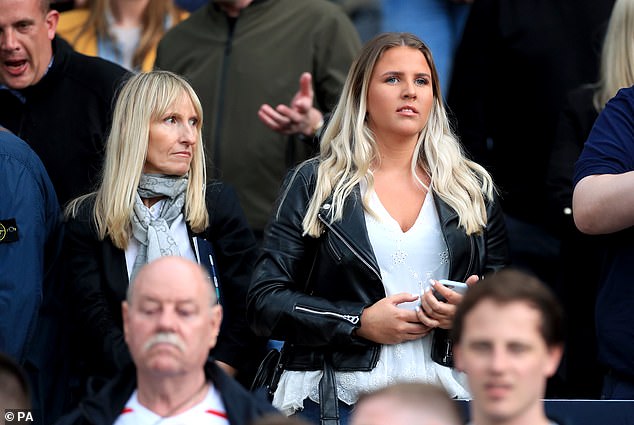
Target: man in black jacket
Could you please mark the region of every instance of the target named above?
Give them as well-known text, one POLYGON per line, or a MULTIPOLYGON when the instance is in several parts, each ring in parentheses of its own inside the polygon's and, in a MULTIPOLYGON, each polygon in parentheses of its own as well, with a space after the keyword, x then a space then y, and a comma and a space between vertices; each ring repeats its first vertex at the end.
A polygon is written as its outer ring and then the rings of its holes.
MULTIPOLYGON (((0 0, 0 124, 25 141, 40 158, 52 182, 60 205, 93 189, 102 165, 105 136, 109 126, 112 103, 118 86, 128 73, 122 67, 101 59, 79 55, 65 42, 54 35, 60 13, 49 8, 49 0, 0 0)), ((39 412, 43 423, 49 423, 64 411, 68 392, 65 387, 70 380, 66 374, 73 350, 67 348, 64 341, 69 325, 61 322, 64 313, 63 296, 56 288, 62 283, 62 279, 52 279, 50 285, 43 289, 40 316, 22 365, 29 375, 33 389, 34 407, 39 412)))
POLYGON ((59 15, 56 10, 50 10, 48 0, 0 0, 0 108, 0 124, 28 143, 41 159, 52 181, 61 205, 73 198, 92 190, 101 166, 104 147, 104 136, 108 129, 112 104, 117 87, 127 73, 125 69, 108 61, 78 54, 65 42, 54 36, 59 15))
POLYGON ((84 399, 77 410, 60 420, 60 424, 119 424, 156 423, 167 418, 178 420, 183 423, 219 423, 218 418, 229 425, 241 425, 250 423, 261 415, 275 413, 275 409, 264 399, 251 394, 208 359, 209 350, 215 346, 222 318, 222 308, 217 302, 214 290, 205 271, 192 261, 179 257, 162 257, 143 267, 129 288, 127 299, 123 304, 123 315, 125 339, 136 367, 125 370, 108 383, 95 395, 84 399))

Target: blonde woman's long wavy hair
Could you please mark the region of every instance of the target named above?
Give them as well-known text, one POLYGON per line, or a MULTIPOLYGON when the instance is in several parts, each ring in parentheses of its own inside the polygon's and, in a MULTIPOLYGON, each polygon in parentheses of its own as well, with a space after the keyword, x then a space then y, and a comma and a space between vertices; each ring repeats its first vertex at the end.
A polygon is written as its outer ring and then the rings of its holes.
POLYGON ((617 0, 614 4, 603 44, 600 62, 600 76, 595 88, 593 99, 593 105, 599 113, 611 98, 615 96, 619 89, 634 85, 634 0, 617 0))
MULTIPOLYGON (((179 11, 174 4, 174 0, 149 0, 143 13, 141 33, 139 41, 132 58, 132 65, 134 69, 140 69, 148 52, 155 48, 166 31, 165 24, 166 18, 170 18, 173 25, 179 21, 179 11)), ((73 43, 75 43, 86 33, 90 33, 96 31, 98 37, 112 38, 109 28, 107 17, 110 12, 110 6, 111 0, 89 0, 88 3, 89 16, 85 23, 78 33, 73 43)))
POLYGON ((189 83, 176 74, 166 71, 152 71, 137 74, 129 79, 120 90, 114 109, 111 130, 107 140, 104 164, 100 184, 96 192, 79 197, 70 203, 66 210, 67 216, 76 217, 79 206, 90 197, 95 196, 95 202, 92 214, 100 240, 110 237, 116 247, 125 250, 131 236, 131 213, 148 150, 151 123, 163 119, 174 103, 183 96, 187 96, 191 101, 199 120, 197 124, 197 141, 194 147, 188 178, 184 217, 194 232, 201 232, 208 226, 209 219, 205 203, 205 191, 206 171, 201 132, 203 113, 199 99, 189 83))
MULTIPOLYGON (((317 238, 324 229, 317 216, 322 203, 332 195, 332 221, 339 221, 342 217, 344 202, 362 179, 367 179, 369 190, 373 187, 371 168, 379 159, 377 143, 366 122, 368 88, 375 65, 385 51, 393 47, 404 46, 419 50, 425 57, 431 70, 434 100, 427 124, 420 134, 411 163, 411 173, 422 184, 416 173, 416 167, 422 167, 431 177, 430 190, 453 208, 459 215, 459 224, 469 234, 479 234, 487 224, 486 199, 492 199, 495 188, 488 172, 478 164, 466 158, 459 143, 450 126, 440 91, 440 84, 430 50, 418 37, 408 33, 385 33, 377 36, 366 44, 350 69, 338 103, 321 139, 316 186, 303 221, 303 233, 317 238)), ((362 199, 364 208, 369 212, 368 199, 362 199)))

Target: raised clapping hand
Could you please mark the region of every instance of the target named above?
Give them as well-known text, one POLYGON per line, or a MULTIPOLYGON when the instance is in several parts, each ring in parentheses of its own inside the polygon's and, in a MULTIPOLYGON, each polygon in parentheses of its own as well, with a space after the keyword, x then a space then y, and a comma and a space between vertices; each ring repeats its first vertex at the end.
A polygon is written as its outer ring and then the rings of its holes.
POLYGON ((258 112, 258 116, 265 125, 273 130, 287 135, 292 134, 303 134, 307 136, 313 136, 317 127, 323 122, 323 116, 320 111, 313 107, 313 102, 314 94, 312 86, 312 75, 306 71, 300 78, 300 86, 298 91, 292 99, 290 106, 281 104, 274 108, 267 104, 262 104, 258 112))

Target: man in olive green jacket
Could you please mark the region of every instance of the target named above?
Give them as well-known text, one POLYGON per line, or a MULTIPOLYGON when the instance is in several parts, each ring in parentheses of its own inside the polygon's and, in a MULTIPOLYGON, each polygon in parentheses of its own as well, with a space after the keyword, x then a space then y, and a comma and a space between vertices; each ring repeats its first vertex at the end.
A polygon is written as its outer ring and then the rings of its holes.
POLYGON ((316 153, 315 135, 323 122, 323 114, 328 113, 336 104, 348 70, 361 45, 357 31, 341 7, 324 0, 247 0, 219 1, 213 0, 168 32, 159 43, 155 68, 170 70, 187 77, 202 101, 204 113, 203 135, 207 162, 208 178, 220 178, 236 187, 251 227, 259 238, 268 219, 282 180, 288 168, 316 153))

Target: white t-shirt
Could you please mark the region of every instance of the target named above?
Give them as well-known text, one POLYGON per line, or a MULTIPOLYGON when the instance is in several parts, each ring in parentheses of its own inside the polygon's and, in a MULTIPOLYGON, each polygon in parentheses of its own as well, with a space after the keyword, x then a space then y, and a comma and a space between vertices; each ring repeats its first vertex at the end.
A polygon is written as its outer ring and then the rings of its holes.
POLYGON ((219 394, 211 384, 206 396, 201 402, 184 412, 174 416, 162 417, 153 412, 142 405, 138 401, 136 389, 125 406, 123 410, 114 423, 114 425, 193 425, 201 424, 210 425, 229 425, 225 407, 219 394))

